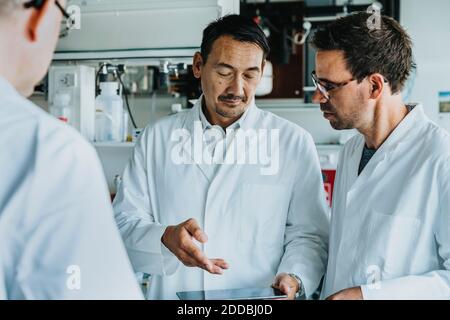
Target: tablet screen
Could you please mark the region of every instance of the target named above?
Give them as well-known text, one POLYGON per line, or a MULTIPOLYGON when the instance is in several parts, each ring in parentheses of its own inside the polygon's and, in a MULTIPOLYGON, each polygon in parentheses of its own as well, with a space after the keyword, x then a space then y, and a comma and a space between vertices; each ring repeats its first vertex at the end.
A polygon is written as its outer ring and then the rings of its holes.
POLYGON ((278 290, 273 288, 244 288, 242 289, 212 290, 200 291, 178 292, 177 291, 177 295, 180 300, 261 300, 286 299, 287 295, 284 294, 278 290))

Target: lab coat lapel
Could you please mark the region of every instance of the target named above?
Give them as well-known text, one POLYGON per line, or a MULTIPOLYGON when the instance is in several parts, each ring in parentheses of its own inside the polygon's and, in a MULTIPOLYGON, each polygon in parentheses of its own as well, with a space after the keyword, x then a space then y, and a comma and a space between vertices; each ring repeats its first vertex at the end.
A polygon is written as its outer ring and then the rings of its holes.
POLYGON ((387 153, 381 148, 377 151, 367 164, 363 171, 358 176, 359 167, 365 142, 364 138, 362 138, 359 144, 355 146, 351 159, 349 163, 349 169, 348 171, 351 178, 350 183, 351 186, 350 191, 357 190, 361 186, 362 188, 369 178, 377 170, 378 166, 382 164, 386 158, 387 153))
MULTIPOLYGON (((345 199, 344 210, 340 219, 344 225, 339 229, 344 230, 349 230, 353 228, 353 223, 365 218, 362 214, 367 203, 368 194, 370 193, 374 185, 380 183, 387 183, 383 179, 389 176, 389 169, 401 154, 398 154, 399 146, 417 137, 414 128, 425 123, 421 120, 426 119, 421 106, 417 106, 407 115, 373 156, 359 176, 357 175, 360 162, 365 141, 362 134, 355 143, 345 167, 344 175, 348 176, 345 199)), ((339 252, 351 252, 354 248, 354 243, 359 241, 356 238, 351 241, 346 241, 339 244, 339 252)))
POLYGON ((359 165, 360 159, 361 161, 361 156, 364 145, 364 138, 361 134, 358 138, 358 142, 354 145, 353 149, 347 163, 343 165, 346 166, 346 173, 345 177, 349 180, 347 180, 347 184, 349 187, 349 189, 352 188, 358 179, 358 171, 357 169, 359 165))
POLYGON ((416 138, 415 132, 417 132, 417 127, 423 125, 425 120, 427 119, 424 113, 423 109, 421 105, 417 105, 414 109, 409 112, 408 114, 392 133, 385 142, 380 148, 379 151, 382 151, 383 153, 387 153, 387 159, 392 159, 394 155, 394 151, 401 145, 411 140, 416 138))
POLYGON ((190 134, 190 138, 185 140, 183 146, 183 151, 187 156, 192 164, 202 172, 202 174, 208 182, 212 182, 210 176, 208 173, 208 165, 204 163, 203 156, 203 131, 199 115, 203 97, 200 97, 192 109, 188 111, 183 125, 183 129, 187 130, 190 134))

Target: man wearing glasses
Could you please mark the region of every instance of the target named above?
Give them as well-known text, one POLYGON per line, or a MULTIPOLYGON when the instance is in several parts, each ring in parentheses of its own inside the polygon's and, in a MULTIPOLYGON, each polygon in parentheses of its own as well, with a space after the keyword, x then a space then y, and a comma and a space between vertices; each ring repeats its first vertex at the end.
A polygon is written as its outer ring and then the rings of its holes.
POLYGON ((50 63, 60 29, 62 14, 69 18, 63 7, 65 1, 44 0, 38 1, 0 0, 0 225, 0 299, 140 299, 141 295, 115 223, 101 166, 93 148, 75 131, 47 114, 25 98, 33 93, 34 86, 43 78, 50 63))
POLYGON ((336 130, 356 129, 361 133, 354 137, 344 146, 339 160, 332 211, 328 267, 321 297, 335 300, 344 299, 450 299, 450 136, 427 118, 422 105, 404 104, 401 91, 414 67, 411 38, 396 21, 382 16, 380 28, 368 30, 369 13, 358 13, 340 19, 321 29, 314 35, 313 44, 317 48, 316 69, 312 76, 317 89, 314 95, 314 101, 320 104, 324 116, 336 130))

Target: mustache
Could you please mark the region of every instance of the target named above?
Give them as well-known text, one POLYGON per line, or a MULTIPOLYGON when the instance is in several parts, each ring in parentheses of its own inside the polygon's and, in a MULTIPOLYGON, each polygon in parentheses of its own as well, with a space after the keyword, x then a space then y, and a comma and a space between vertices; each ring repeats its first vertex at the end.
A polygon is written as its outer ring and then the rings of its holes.
POLYGON ((320 108, 322 112, 326 112, 335 113, 335 109, 333 105, 332 105, 328 102, 326 103, 322 103, 320 104, 320 108))
POLYGON ((218 97, 219 101, 230 101, 230 100, 234 101, 239 100, 244 102, 246 100, 245 96, 237 96, 230 94, 228 95, 222 95, 218 97))

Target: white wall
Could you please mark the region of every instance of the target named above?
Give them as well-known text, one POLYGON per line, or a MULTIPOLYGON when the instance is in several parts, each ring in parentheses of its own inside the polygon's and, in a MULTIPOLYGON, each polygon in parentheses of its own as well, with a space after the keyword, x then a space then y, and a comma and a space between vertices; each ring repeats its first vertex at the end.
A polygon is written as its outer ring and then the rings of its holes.
POLYGON ((219 0, 217 1, 218 5, 222 7, 222 13, 223 15, 230 14, 239 14, 240 12, 240 0, 219 0))
POLYGON ((400 19, 402 24, 407 30, 413 39, 415 56, 418 66, 417 75, 411 97, 410 101, 419 102, 423 103, 426 112, 434 121, 439 122, 438 91, 450 91, 450 21, 449 17, 450 11, 450 1, 446 0, 431 0, 427 1, 419 0, 401 0, 401 14, 400 19))

